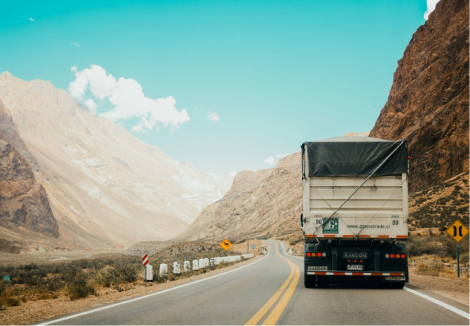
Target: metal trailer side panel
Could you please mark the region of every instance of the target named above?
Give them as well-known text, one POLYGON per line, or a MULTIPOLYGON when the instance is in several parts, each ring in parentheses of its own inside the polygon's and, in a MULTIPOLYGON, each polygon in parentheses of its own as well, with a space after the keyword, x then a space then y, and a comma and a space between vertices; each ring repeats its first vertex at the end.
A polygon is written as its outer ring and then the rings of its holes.
POLYGON ((340 238, 352 238, 365 239, 376 238, 385 239, 406 238, 408 234, 408 187, 406 173, 399 176, 390 176, 374 177, 367 181, 349 200, 345 202, 358 186, 365 182, 363 177, 312 177, 303 179, 303 207, 304 229, 306 237, 316 237, 321 239, 340 238), (341 209, 332 216, 336 209, 344 203, 341 209))

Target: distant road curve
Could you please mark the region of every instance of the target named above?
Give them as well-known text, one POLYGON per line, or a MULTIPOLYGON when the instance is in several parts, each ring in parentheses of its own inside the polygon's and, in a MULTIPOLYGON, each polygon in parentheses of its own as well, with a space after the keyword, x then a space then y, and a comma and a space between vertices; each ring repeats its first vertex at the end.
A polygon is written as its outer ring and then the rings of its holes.
POLYGON ((370 288, 359 285, 335 286, 325 289, 305 289, 303 283, 303 258, 287 256, 280 242, 270 241, 270 252, 264 257, 247 265, 216 275, 122 302, 43 322, 42 324, 72 324, 76 325, 123 324, 143 324, 188 325, 200 324, 217 325, 272 324, 289 325, 336 324, 386 324, 469 325, 468 306, 457 304, 449 300, 445 303, 432 297, 433 302, 422 293, 412 289, 399 290, 370 288))

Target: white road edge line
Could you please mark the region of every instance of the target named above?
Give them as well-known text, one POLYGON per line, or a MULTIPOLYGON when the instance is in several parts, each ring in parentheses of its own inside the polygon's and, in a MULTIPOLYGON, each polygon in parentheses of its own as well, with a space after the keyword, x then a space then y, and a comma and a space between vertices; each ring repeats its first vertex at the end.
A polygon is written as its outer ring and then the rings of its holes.
POLYGON ((404 287, 404 290, 406 290, 427 300, 428 300, 457 314, 468 319, 470 319, 469 317, 469 313, 466 312, 456 308, 452 306, 438 300, 426 295, 419 292, 406 287, 404 287))
POLYGON ((202 282, 224 275, 228 274, 233 272, 247 267, 259 262, 265 258, 270 254, 271 248, 269 248, 268 254, 265 255, 265 257, 246 265, 226 272, 205 278, 195 281, 176 286, 163 290, 121 302, 109 305, 91 310, 83 312, 69 316, 61 318, 38 324, 36 325, 49 325, 55 323, 61 322, 67 320, 78 317, 104 310, 118 306, 129 303, 144 299, 174 290, 191 285, 202 282))

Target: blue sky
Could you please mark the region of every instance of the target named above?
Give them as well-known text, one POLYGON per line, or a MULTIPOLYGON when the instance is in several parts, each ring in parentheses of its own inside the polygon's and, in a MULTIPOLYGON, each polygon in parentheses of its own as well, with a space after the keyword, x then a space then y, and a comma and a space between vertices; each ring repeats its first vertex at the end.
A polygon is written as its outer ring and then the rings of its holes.
POLYGON ((174 159, 193 164, 205 172, 225 173, 244 170, 255 170, 271 167, 281 155, 297 152, 302 142, 340 136, 350 132, 363 132, 371 130, 388 96, 397 64, 416 29, 425 22, 423 15, 427 9, 426 0, 300 1, 94 1, 14 1, 0 3, 0 72, 6 71, 23 80, 43 79, 51 81, 56 87, 67 90, 86 106, 124 126, 142 140, 158 147, 174 159))

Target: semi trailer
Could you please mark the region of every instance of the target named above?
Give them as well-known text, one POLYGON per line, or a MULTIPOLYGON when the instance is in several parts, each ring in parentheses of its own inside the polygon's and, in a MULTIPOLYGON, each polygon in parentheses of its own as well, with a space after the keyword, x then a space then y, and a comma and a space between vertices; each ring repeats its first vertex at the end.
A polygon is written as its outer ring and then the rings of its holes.
POLYGON ((404 284, 409 281, 408 270, 408 258, 404 242, 408 237, 408 180, 409 160, 406 140, 390 141, 367 137, 340 137, 318 141, 302 143, 302 203, 301 226, 304 236, 304 287, 328 287, 331 282, 367 281, 377 285, 389 285, 395 288, 403 288, 404 284))

